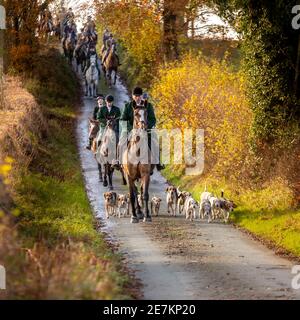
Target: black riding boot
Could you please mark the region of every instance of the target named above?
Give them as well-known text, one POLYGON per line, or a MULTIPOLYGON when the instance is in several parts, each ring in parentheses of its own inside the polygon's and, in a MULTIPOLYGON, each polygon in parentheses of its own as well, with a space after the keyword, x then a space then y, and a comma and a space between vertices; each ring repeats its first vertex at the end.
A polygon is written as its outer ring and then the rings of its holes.
POLYGON ((158 171, 161 171, 165 169, 165 165, 160 163, 156 165, 158 171))
POLYGON ((91 150, 93 139, 90 138, 89 141, 89 143, 86 147, 87 150, 91 150))

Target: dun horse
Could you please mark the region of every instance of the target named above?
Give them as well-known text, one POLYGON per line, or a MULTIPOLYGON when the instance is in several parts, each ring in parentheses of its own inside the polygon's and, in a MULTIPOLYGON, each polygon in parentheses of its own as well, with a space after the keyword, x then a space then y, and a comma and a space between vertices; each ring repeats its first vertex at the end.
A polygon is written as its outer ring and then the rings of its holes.
MULTIPOLYGON (((109 187, 110 191, 114 189, 112 180, 113 176, 114 170, 112 166, 112 162, 115 158, 117 142, 116 135, 116 130, 115 126, 117 119, 114 117, 109 117, 107 120, 107 125, 105 129, 101 138, 101 143, 98 150, 96 154, 96 158, 99 166, 99 172, 102 172, 102 168, 104 168, 104 176, 103 187, 109 187)), ((122 169, 121 172, 124 186, 127 184, 122 169)))
POLYGON ((145 222, 151 222, 152 220, 149 208, 149 188, 151 171, 155 168, 151 163, 151 153, 148 146, 147 119, 148 117, 146 107, 144 107, 134 109, 134 124, 133 129, 129 137, 129 142, 127 147, 124 151, 121 151, 121 165, 129 185, 130 199, 132 211, 131 223, 138 223, 140 219, 144 219, 145 222), (139 204, 136 184, 135 183, 140 179, 141 187, 141 193, 145 209, 145 216, 143 213, 139 204), (147 161, 137 162, 138 156, 140 159, 141 153, 145 154, 141 156, 147 161))

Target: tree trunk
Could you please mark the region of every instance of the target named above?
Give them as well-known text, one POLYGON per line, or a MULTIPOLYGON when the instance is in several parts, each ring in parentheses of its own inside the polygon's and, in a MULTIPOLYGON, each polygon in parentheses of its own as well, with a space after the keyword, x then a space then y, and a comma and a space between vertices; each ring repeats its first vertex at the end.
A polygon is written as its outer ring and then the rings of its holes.
POLYGON ((179 59, 179 40, 180 36, 184 33, 185 27, 184 28, 185 23, 184 19, 187 0, 165 0, 164 3, 163 17, 164 29, 164 42, 165 60, 169 61, 170 60, 179 59))
POLYGON ((164 42, 165 60, 169 61, 178 58, 178 38, 176 30, 176 15, 169 4, 165 4, 169 1, 165 1, 164 14, 163 12, 164 30, 164 42))
POLYGON ((192 18, 191 25, 191 36, 194 41, 195 38, 195 20, 196 19, 192 18))

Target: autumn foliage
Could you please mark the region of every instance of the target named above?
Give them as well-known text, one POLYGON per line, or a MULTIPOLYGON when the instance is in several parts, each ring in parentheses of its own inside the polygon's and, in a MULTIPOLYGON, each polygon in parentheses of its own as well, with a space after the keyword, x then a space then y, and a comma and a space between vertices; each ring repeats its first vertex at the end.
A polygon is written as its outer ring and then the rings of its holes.
POLYGON ((156 104, 157 116, 160 122, 159 126, 165 128, 181 128, 205 129, 205 172, 221 178, 226 177, 237 180, 245 168, 245 161, 248 155, 249 149, 248 143, 252 118, 253 117, 245 96, 245 79, 241 73, 232 72, 226 61, 208 60, 201 55, 188 54, 179 62, 171 63, 161 69, 158 77, 153 86, 151 93, 156 104))
POLYGON ((160 21, 160 15, 155 6, 148 1, 107 1, 98 3, 98 12, 97 16, 100 23, 100 35, 106 27, 110 30, 118 40, 122 47, 126 53, 122 58, 123 67, 126 72, 128 77, 133 80, 129 82, 144 84, 149 83, 149 78, 153 78, 154 70, 162 60, 162 50, 161 45, 162 33, 160 21))
POLYGON ((4 0, 3 4, 6 10, 7 30, 5 40, 6 47, 6 61, 8 65, 13 67, 16 71, 24 71, 30 68, 34 58, 34 54, 37 53, 39 46, 39 41, 36 32, 38 25, 38 17, 41 9, 42 1, 36 0, 4 0))

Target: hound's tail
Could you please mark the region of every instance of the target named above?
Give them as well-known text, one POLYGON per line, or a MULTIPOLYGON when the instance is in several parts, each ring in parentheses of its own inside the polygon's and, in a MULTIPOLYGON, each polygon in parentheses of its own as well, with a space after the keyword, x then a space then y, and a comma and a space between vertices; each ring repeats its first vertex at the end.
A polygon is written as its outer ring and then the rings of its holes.
POLYGON ((205 182, 205 187, 204 192, 207 192, 207 182, 205 182))

